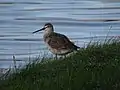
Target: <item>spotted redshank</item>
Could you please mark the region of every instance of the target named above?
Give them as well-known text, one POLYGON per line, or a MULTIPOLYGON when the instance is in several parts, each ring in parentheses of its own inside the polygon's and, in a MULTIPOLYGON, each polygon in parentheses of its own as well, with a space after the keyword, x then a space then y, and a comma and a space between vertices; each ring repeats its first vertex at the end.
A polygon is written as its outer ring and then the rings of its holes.
POLYGON ((75 45, 74 44, 74 43, 69 40, 68 37, 65 36, 65 35, 58 33, 54 32, 54 29, 52 24, 50 23, 46 23, 42 29, 32 32, 34 33, 44 30, 44 36, 43 37, 44 41, 46 44, 48 48, 52 53, 56 55, 56 59, 57 57, 57 55, 67 55, 67 54, 72 52, 78 50, 78 48, 81 48, 75 45))

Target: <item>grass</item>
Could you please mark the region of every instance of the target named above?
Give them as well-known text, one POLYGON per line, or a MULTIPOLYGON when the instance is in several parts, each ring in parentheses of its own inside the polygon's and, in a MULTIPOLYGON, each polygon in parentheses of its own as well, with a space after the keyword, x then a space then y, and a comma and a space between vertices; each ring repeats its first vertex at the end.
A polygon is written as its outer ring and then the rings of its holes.
POLYGON ((107 41, 103 44, 99 43, 94 43, 89 45, 85 48, 81 48, 77 53, 75 53, 64 59, 62 58, 59 60, 53 60, 49 58, 48 59, 43 58, 42 62, 38 63, 36 62, 26 65, 26 67, 20 70, 16 70, 18 71, 15 73, 14 73, 4 80, 1 80, 0 83, 0 90, 120 90, 120 41, 118 40, 112 39, 107 41))

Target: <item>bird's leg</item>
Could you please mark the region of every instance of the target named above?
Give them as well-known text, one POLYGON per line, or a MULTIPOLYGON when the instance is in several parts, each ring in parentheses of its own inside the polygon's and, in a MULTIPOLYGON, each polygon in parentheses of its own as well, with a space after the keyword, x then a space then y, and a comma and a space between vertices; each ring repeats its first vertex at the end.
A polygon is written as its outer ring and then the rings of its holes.
POLYGON ((57 60, 57 54, 55 54, 55 60, 57 60))
POLYGON ((64 60, 66 57, 66 55, 64 55, 64 60))

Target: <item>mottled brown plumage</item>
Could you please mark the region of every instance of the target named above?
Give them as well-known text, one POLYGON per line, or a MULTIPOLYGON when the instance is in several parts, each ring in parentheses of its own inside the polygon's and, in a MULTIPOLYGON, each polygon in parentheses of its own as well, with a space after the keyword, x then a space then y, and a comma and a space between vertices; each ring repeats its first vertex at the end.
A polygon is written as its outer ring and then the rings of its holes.
POLYGON ((44 41, 48 47, 51 52, 57 55, 65 55, 71 52, 73 52, 73 51, 78 49, 79 47, 73 44, 65 35, 58 33, 54 32, 54 29, 52 24, 50 23, 46 23, 44 27, 41 29, 34 32, 32 33, 35 33, 39 31, 44 30, 44 37, 43 35, 44 41))

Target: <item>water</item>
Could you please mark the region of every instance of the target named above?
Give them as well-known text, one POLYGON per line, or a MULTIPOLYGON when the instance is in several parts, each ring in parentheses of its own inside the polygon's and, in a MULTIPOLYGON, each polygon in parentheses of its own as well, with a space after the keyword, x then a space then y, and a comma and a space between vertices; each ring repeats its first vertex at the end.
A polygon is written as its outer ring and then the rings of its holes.
POLYGON ((30 58, 34 57, 38 57, 38 55, 48 51, 42 39, 42 37, 43 33, 41 32, 33 35, 32 32, 38 29, 42 28, 43 25, 47 22, 52 22, 55 28, 55 31, 66 35, 77 45, 81 46, 81 47, 88 43, 88 42, 94 38, 95 40, 104 39, 107 34, 109 32, 109 37, 110 36, 119 36, 120 34, 120 2, 116 0, 114 2, 102 0, 101 1, 97 0, 92 1, 90 0, 61 0, 63 1, 57 0, 0 0, 0 68, 4 67, 8 67, 13 64, 12 60, 12 56, 15 55, 19 63, 23 63, 26 61, 20 61, 23 60, 28 60, 29 56, 30 58), (112 29, 109 31, 109 27, 112 26, 112 29))

